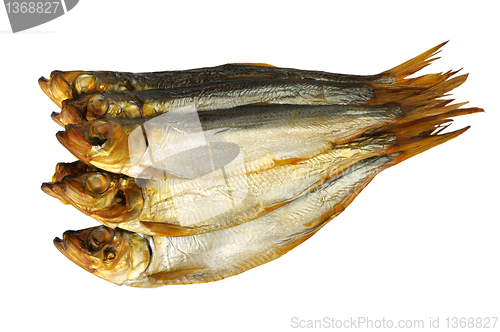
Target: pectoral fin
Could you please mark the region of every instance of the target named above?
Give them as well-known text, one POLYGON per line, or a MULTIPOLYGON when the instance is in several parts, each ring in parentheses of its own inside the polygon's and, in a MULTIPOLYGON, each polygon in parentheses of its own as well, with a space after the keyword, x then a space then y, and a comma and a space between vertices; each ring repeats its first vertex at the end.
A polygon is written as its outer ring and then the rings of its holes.
POLYGON ((186 227, 174 225, 172 224, 155 222, 141 221, 141 222, 150 232, 154 233, 159 236, 163 236, 174 237, 192 235, 199 233, 199 231, 195 228, 186 227))
POLYGON ((204 268, 191 268, 193 269, 188 269, 176 271, 166 272, 161 272, 153 274, 149 276, 150 279, 154 279, 158 281, 166 281, 176 279, 187 276, 188 275, 192 275, 203 274, 208 269, 204 268))

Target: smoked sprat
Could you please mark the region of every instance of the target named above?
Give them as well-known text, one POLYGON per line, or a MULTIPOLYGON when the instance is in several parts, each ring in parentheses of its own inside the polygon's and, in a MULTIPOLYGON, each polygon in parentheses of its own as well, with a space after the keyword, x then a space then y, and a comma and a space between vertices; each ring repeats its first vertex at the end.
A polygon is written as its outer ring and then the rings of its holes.
POLYGON ((236 63, 198 69, 144 73, 101 71, 53 71, 49 79, 39 78, 39 84, 46 95, 60 107, 50 115, 63 129, 56 134, 58 141, 76 157, 79 161, 58 164, 51 180, 41 185, 44 192, 103 224, 78 231, 68 231, 54 241, 56 248, 74 263, 93 274, 114 284, 143 287, 211 282, 233 276, 278 258, 312 236, 327 223, 342 212, 378 173, 418 154, 461 135, 469 128, 447 131, 453 117, 484 111, 478 107, 465 108, 448 97, 451 91, 465 82, 468 75, 456 75, 458 71, 411 76, 434 61, 443 43, 400 65, 376 75, 351 75, 277 67, 265 64, 236 63))

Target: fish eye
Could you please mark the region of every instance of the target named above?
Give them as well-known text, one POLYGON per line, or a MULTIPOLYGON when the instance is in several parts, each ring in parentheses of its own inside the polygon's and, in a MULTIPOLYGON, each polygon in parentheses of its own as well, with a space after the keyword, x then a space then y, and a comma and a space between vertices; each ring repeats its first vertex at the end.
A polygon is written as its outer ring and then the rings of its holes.
POLYGON ((97 137, 104 138, 108 137, 112 132, 112 128, 111 124, 104 120, 95 120, 90 127, 90 134, 97 137))
POLYGON ((93 75, 85 74, 81 74, 75 79, 74 84, 74 88, 76 91, 78 95, 91 91, 96 87, 96 79, 93 75))
POLYGON ((107 99, 104 95, 100 94, 98 94, 90 99, 87 104, 87 109, 91 111, 95 114, 99 116, 101 116, 105 114, 108 110, 109 104, 107 99))
POLYGON ((114 199, 116 204, 122 205, 126 205, 126 197, 123 191, 122 190, 118 190, 116 194, 114 199))
POLYGON ((91 233, 88 238, 89 240, 89 246, 93 252, 101 248, 105 244, 110 242, 113 238, 113 234, 111 230, 105 227, 99 227, 94 230, 91 233))
POLYGON ((108 179, 104 174, 100 173, 96 173, 91 175, 87 177, 86 182, 86 187, 91 193, 96 194, 101 194, 108 190, 110 186, 110 182, 108 179))

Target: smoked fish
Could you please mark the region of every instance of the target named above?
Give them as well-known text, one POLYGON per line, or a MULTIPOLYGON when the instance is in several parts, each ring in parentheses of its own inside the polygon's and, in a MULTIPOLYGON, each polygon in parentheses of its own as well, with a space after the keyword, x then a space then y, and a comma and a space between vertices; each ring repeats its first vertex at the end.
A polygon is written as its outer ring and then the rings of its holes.
POLYGON ((287 68, 279 68, 271 65, 246 63, 225 65, 187 70, 140 73, 101 71, 53 71, 48 79, 41 77, 38 82, 40 86, 49 98, 61 108, 63 100, 76 98, 85 93, 96 93, 110 91, 133 91, 168 88, 191 85, 229 78, 242 77, 259 77, 297 79, 305 79, 349 83, 365 82, 390 83, 424 86, 429 83, 430 76, 425 76, 409 79, 405 78, 430 64, 445 42, 400 65, 379 74, 366 76, 339 74, 320 71, 302 70, 287 68))
POLYGON ((335 145, 345 143, 371 130, 389 125, 398 125, 445 114, 451 117, 458 113, 464 114, 482 111, 478 108, 459 109, 463 104, 448 105, 451 101, 436 99, 465 81, 467 76, 463 75, 441 83, 421 94, 406 99, 401 102, 377 106, 310 105, 277 105, 243 106, 230 109, 197 112, 194 108, 182 108, 151 119, 137 118, 106 118, 74 125, 68 125, 56 135, 61 144, 79 159, 86 163, 107 171, 136 178, 153 179, 175 178, 194 179, 221 169, 228 176, 258 172, 277 166, 311 158, 330 149, 335 145))
POLYGON ((452 133, 441 135, 429 135, 420 139, 418 144, 409 145, 407 150, 381 156, 377 156, 361 160, 339 175, 326 180, 323 184, 305 195, 254 220, 237 226, 207 233, 176 237, 154 236, 142 235, 117 228, 113 229, 102 226, 76 231, 64 232, 63 239, 55 238, 54 243, 58 250, 77 265, 99 277, 115 284, 139 287, 157 287, 165 285, 200 283, 215 281, 236 275, 280 257, 312 236, 329 221, 340 214, 372 179, 381 171, 432 147, 455 137, 468 129, 465 128, 452 133))
MULTIPOLYGON (((100 170, 80 162, 83 172, 74 164, 58 164, 52 182, 42 184, 43 191, 67 204, 71 204, 79 210, 111 228, 119 227, 123 229, 148 235, 179 236, 198 234, 231 227, 253 220, 300 197, 321 185, 328 179, 338 175, 357 162, 369 157, 391 153, 406 148, 409 138, 407 133, 416 130, 406 128, 401 132, 395 130, 373 136, 361 137, 345 144, 341 144, 313 158, 290 164, 283 165, 260 172, 227 177, 209 175, 194 179, 141 180, 100 170), (67 174, 63 178, 59 173, 67 174)), ((444 125, 449 120, 438 120, 431 124, 425 123, 425 131, 444 125)), ((411 137, 412 144, 417 141, 415 135, 411 137)))
MULTIPOLYGON (((127 118, 152 118, 182 107, 192 106, 201 111, 231 108, 244 105, 261 104, 342 105, 379 105, 389 102, 397 102, 420 93, 425 89, 421 87, 396 84, 370 83, 343 83, 304 79, 285 79, 245 78, 210 82, 177 88, 136 91, 116 91, 93 94, 86 94, 76 99, 64 100, 61 113, 53 112, 51 117, 60 125, 74 124, 97 119, 114 117, 127 118)), ((443 81, 448 76, 444 75, 436 83, 443 81)))

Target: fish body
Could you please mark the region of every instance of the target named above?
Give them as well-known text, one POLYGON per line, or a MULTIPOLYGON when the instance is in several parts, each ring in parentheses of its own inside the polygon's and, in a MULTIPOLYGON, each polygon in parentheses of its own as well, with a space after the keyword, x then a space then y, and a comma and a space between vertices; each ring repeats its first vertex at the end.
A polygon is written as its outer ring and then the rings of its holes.
POLYGON ((375 175, 389 165, 392 159, 385 156, 360 162, 345 174, 327 181, 315 190, 304 196, 249 223, 220 231, 185 237, 168 238, 153 237, 151 242, 152 256, 147 270, 136 280, 129 280, 126 285, 143 287, 160 286, 166 284, 181 284, 214 281, 235 275, 275 259, 281 256, 311 236, 327 222, 342 212, 352 199, 372 180, 375 175))
POLYGON ((245 106, 207 111, 198 111, 192 106, 180 108, 151 119, 139 118, 107 118, 65 126, 66 130, 57 133, 58 140, 79 159, 90 165, 112 172, 139 178, 160 179, 177 177, 193 179, 223 168, 227 176, 257 172, 280 165, 311 158, 330 149, 333 145, 345 143, 371 130, 418 121, 423 121, 427 118, 473 113, 481 110, 477 108, 459 110, 463 104, 447 105, 452 101, 438 99, 465 81, 468 75, 461 75, 433 85, 420 94, 409 96, 400 102, 374 106, 330 105, 273 105, 245 106))
POLYGON ((383 155, 363 159, 336 176, 329 178, 316 188, 291 202, 275 209, 256 219, 233 227, 201 234, 175 237, 141 235, 118 228, 114 230, 103 226, 77 231, 64 232, 63 239, 56 238, 53 243, 63 254, 79 266, 101 278, 119 285, 125 285, 137 287, 156 287, 166 285, 210 282, 233 276, 278 258, 312 236, 329 221, 341 213, 373 178, 383 170, 437 145, 445 142, 463 133, 467 128, 445 134, 432 134, 436 123, 432 121, 424 124, 416 124, 411 131, 413 137, 409 137, 400 147, 400 151, 383 155))
POLYGON ((118 117, 152 118, 182 107, 193 106, 199 111, 231 108, 244 105, 255 104, 281 104, 326 105, 330 104, 347 105, 364 105, 377 103, 376 95, 384 93, 398 93, 401 98, 421 91, 419 87, 389 85, 366 83, 340 83, 328 81, 288 79, 250 79, 235 79, 197 84, 192 86, 138 91, 115 91, 83 95, 77 99, 65 101, 60 114, 53 112, 53 118, 63 124, 74 124, 101 118, 118 117))
POLYGON ((385 83, 400 83, 425 86, 427 78, 404 79, 409 75, 428 65, 433 60, 432 58, 446 42, 437 46, 406 62, 382 73, 368 76, 330 73, 321 71, 302 70, 287 68, 280 68, 265 64, 227 64, 219 66, 177 71, 138 73, 103 71, 53 71, 48 79, 41 77, 39 81, 39 85, 49 98, 61 108, 63 100, 76 98, 85 93, 96 93, 110 91, 136 91, 154 89, 161 89, 192 85, 224 79, 239 77, 257 77, 299 79, 308 79, 348 83, 366 82, 385 83))
POLYGON ((262 171, 277 166, 311 158, 330 149, 335 145, 350 141, 369 130, 397 122, 404 115, 400 107, 396 105, 373 107, 363 107, 330 105, 326 106, 284 105, 266 105, 255 107, 246 106, 225 110, 197 112, 191 109, 182 109, 178 112, 171 112, 147 121, 143 119, 102 119, 75 125, 69 125, 57 135, 58 140, 79 159, 86 163, 110 172, 123 174, 136 178, 160 179, 169 178, 195 179, 221 169, 228 176, 262 171))
POLYGON ((53 178, 59 180, 43 184, 42 188, 45 192, 74 207, 105 225, 112 228, 119 227, 127 230, 149 235, 182 236, 203 233, 235 226, 255 219, 298 198, 316 188, 328 179, 341 173, 350 166, 363 159, 397 150, 397 136, 388 134, 375 137, 363 137, 348 143, 336 146, 332 149, 313 158, 277 167, 260 172, 229 177, 209 175, 194 179, 135 180, 128 177, 107 172, 94 168, 89 171, 84 163, 60 164, 56 167, 56 173, 53 178), (84 168, 84 172, 79 172, 77 165, 84 168), (61 179, 60 173, 69 174, 61 179))
POLYGON ((103 226, 76 232, 66 232, 62 240, 57 238, 53 241, 57 248, 71 260, 89 272, 116 284, 140 287, 155 287, 172 284, 183 284, 215 281, 238 274, 257 266, 278 258, 310 237, 330 220, 339 214, 370 181, 375 175, 395 162, 397 156, 381 156, 362 161, 351 167, 349 171, 330 179, 310 193, 251 222, 219 231, 183 237, 154 237, 146 236, 138 237, 136 233, 120 230, 110 230, 103 226), (127 260, 127 265, 121 262, 127 260))

